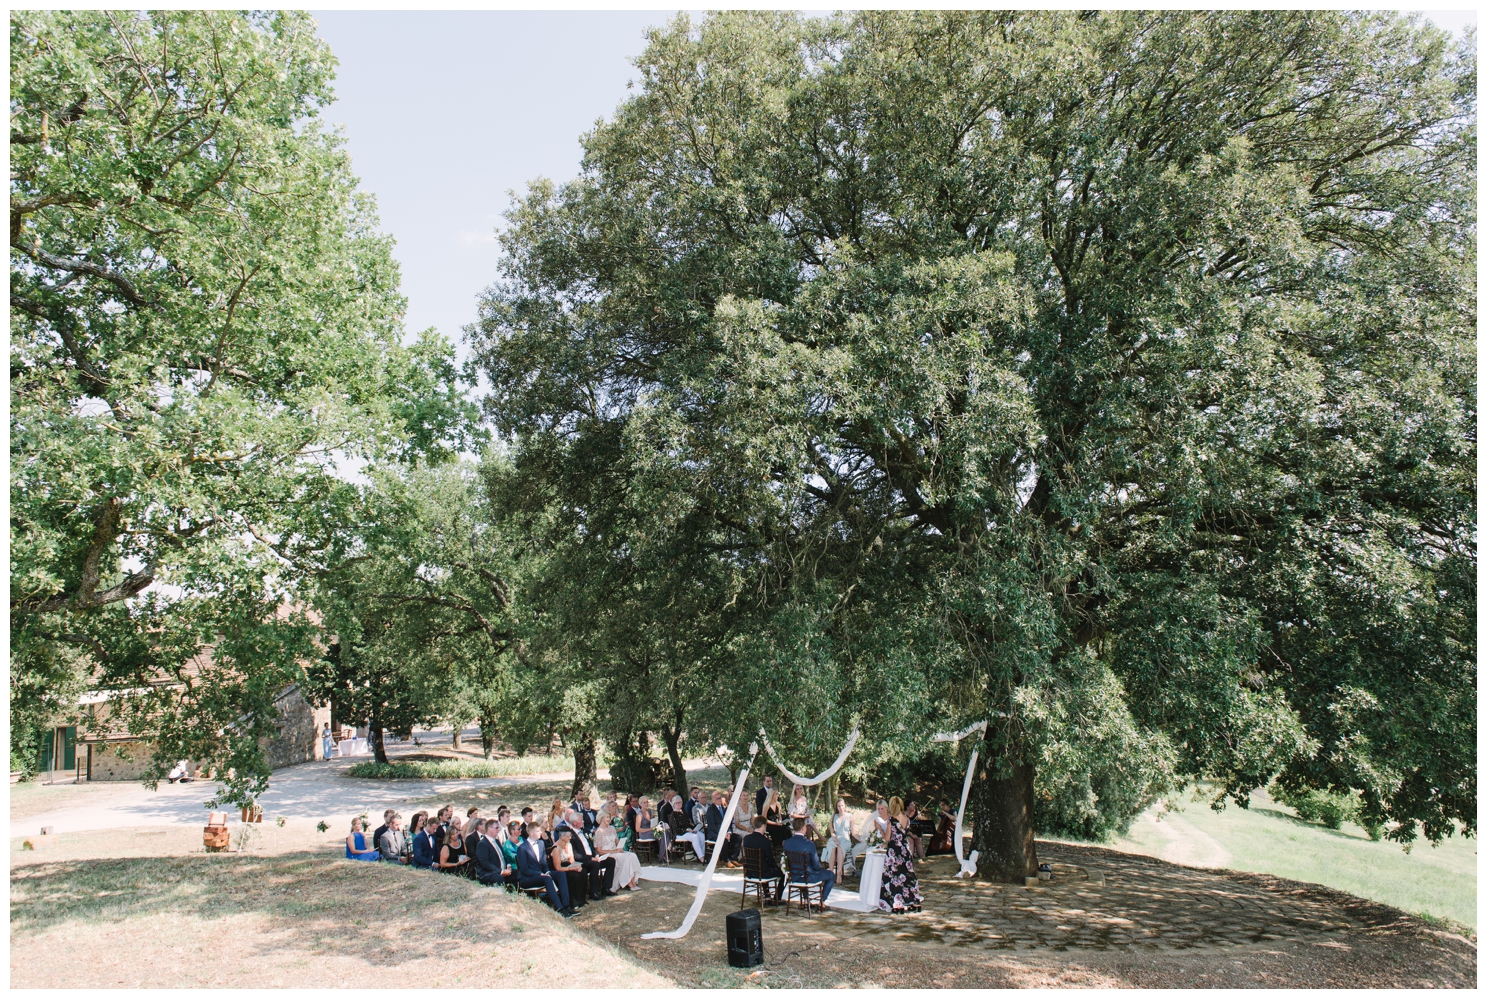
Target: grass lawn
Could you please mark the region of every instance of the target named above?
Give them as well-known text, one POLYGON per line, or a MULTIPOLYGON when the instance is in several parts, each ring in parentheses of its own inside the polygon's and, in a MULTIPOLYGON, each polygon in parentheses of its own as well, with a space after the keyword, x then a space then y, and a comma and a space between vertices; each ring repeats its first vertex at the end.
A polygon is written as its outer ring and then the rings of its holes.
POLYGON ((672 984, 617 948, 576 929, 541 904, 459 878, 379 864, 353 863, 325 849, 268 856, 234 854, 70 859, 11 854, 11 984, 17 987, 358 987, 388 990, 412 987, 510 987, 575 988, 664 987, 672 984))
MULTIPOLYGON (((1400 844, 1385 840, 1371 842, 1362 828, 1346 823, 1336 831, 1302 821, 1292 811, 1260 790, 1253 793, 1248 810, 1229 805, 1221 812, 1214 812, 1207 803, 1189 795, 1180 800, 1175 827, 1185 824, 1218 844, 1229 856, 1216 865, 1321 884, 1393 906, 1418 915, 1447 920, 1475 931, 1477 900, 1477 840, 1456 834, 1436 847, 1421 839, 1406 854, 1400 844)), ((1138 821, 1127 836, 1112 845, 1116 849, 1162 857, 1171 851, 1172 837, 1150 821, 1138 821)))

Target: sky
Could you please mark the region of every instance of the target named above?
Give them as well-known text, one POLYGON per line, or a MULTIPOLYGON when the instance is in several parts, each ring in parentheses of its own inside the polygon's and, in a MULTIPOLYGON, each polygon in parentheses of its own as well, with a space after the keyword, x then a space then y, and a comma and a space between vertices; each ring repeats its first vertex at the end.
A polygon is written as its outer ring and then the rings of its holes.
POLYGON ((315 12, 321 35, 338 58, 337 101, 325 113, 330 122, 343 125, 354 168, 364 188, 377 196, 382 229, 396 238, 410 332, 433 326, 458 343, 462 327, 475 319, 478 294, 497 278, 498 249, 494 233, 510 203, 509 191, 524 192, 529 181, 543 176, 560 182, 577 176, 582 156, 579 137, 623 102, 636 72, 631 60, 644 49, 646 28, 666 24, 669 12, 329 12, 315 12))
MULTIPOLYGON (((516 12, 512 11, 418 12, 316 11, 321 36, 338 57, 337 102, 328 109, 327 120, 344 126, 355 173, 378 200, 382 229, 396 238, 410 333, 433 325, 458 344, 463 326, 475 320, 479 293, 497 278, 498 249, 494 234, 514 192, 524 192, 528 182, 541 176, 560 182, 577 176, 581 158, 580 136, 624 101, 636 72, 631 60, 644 49, 646 28, 665 25, 675 12, 516 12)), ((1421 12, 1439 26, 1458 33, 1477 22, 1473 9, 1421 12)))

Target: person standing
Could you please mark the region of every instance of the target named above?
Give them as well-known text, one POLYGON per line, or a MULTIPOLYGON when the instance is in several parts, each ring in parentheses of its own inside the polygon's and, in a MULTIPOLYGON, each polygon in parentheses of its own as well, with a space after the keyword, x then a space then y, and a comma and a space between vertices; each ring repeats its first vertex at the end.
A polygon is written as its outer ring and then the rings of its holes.
POLYGON ((331 758, 333 743, 330 726, 328 721, 324 723, 322 734, 323 759, 327 760, 331 758))
POLYGON ((905 834, 906 821, 901 800, 895 796, 887 806, 888 826, 882 886, 880 892, 879 907, 897 914, 921 911, 922 899, 905 834))
POLYGON ((766 775, 763 779, 763 783, 761 787, 756 790, 755 799, 755 814, 763 814, 765 810, 765 804, 770 795, 773 791, 773 780, 772 776, 766 775))

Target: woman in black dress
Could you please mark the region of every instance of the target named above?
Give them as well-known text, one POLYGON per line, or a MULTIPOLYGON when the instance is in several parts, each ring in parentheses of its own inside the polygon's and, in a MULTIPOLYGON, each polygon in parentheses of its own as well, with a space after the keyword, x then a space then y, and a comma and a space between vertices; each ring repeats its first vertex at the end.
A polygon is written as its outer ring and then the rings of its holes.
POLYGON ((896 914, 920 911, 922 900, 910 854, 910 848, 906 838, 907 822, 901 801, 896 796, 889 804, 889 825, 879 906, 896 914))

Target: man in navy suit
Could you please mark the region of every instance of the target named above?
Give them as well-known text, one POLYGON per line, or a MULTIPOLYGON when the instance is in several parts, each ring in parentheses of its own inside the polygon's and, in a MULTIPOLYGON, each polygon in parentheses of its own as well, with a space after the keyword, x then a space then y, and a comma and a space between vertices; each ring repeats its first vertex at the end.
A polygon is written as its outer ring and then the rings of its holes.
POLYGON ((433 833, 435 827, 430 823, 426 823, 414 838, 412 845, 412 865, 417 868, 432 869, 435 853, 435 841, 433 833))
POLYGON ((542 829, 537 823, 528 823, 524 829, 524 839, 518 849, 517 857, 519 886, 523 888, 543 887, 549 904, 567 919, 576 914, 570 904, 567 879, 563 872, 552 870, 541 839, 542 829))
POLYGON ((476 833, 477 841, 473 852, 475 857, 477 878, 481 884, 488 885, 503 884, 511 873, 505 862, 500 846, 487 832, 496 821, 490 820, 479 824, 476 833))
POLYGON ((783 841, 782 850, 786 853, 803 853, 807 856, 806 883, 823 883, 822 899, 824 903, 834 885, 834 873, 820 864, 819 857, 815 844, 803 835, 806 824, 805 817, 797 817, 792 820, 793 835, 783 841))

